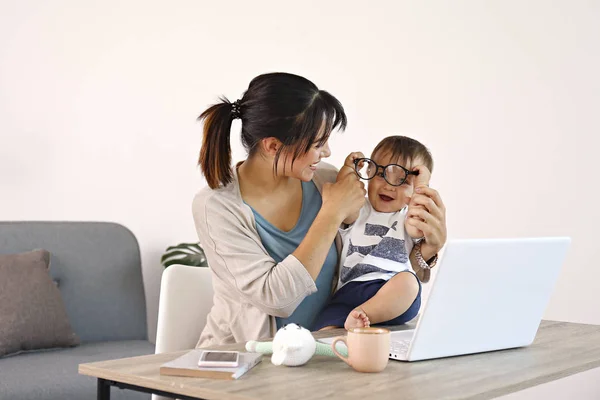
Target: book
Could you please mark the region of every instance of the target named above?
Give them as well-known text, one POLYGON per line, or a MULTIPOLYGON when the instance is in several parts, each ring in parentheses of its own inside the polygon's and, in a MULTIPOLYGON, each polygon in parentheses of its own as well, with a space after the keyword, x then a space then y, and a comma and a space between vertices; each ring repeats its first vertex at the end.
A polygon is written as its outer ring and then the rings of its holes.
POLYGON ((256 365, 262 360, 262 353, 257 353, 239 352, 239 365, 236 367, 199 367, 198 362, 203 351, 202 349, 195 349, 172 361, 163 364, 160 368, 160 375, 192 377, 233 380, 239 378, 256 365))

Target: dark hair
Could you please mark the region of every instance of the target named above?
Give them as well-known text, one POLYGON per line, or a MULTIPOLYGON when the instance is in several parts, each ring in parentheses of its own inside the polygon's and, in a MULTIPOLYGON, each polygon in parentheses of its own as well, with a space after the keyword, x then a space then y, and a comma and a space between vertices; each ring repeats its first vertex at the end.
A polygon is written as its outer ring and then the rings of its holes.
POLYGON ((271 73, 258 76, 252 80, 247 90, 239 101, 232 103, 223 96, 220 103, 213 105, 203 112, 198 119, 204 121, 204 135, 198 163, 209 185, 213 189, 232 182, 231 160, 230 132, 233 119, 239 117, 242 123, 241 134, 242 143, 251 157, 256 151, 257 145, 263 138, 274 137, 283 142, 275 158, 275 170, 282 151, 286 149, 292 149, 292 162, 305 153, 316 143, 320 145, 325 144, 334 128, 344 130, 347 124, 347 119, 341 103, 328 92, 321 90, 310 81, 300 76, 286 73, 271 73))
POLYGON ((418 158, 422 159, 425 166, 432 172, 433 170, 433 160, 430 151, 421 143, 416 140, 409 137, 396 135, 384 138, 376 147, 373 151, 371 158, 382 152, 391 152, 391 159, 401 159, 405 163, 409 164, 414 160, 418 158))

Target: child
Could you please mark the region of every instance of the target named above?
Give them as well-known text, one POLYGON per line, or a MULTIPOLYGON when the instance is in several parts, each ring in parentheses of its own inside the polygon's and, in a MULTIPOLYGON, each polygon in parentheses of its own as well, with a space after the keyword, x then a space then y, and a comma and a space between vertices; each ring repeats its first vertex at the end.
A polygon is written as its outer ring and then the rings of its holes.
MULTIPOLYGON (((428 186, 433 163, 431 155, 427 148, 416 140, 403 136, 392 136, 384 139, 375 148, 369 160, 360 152, 350 154, 338 174, 338 181, 351 173, 368 180, 368 199, 360 212, 344 221, 349 227, 339 230, 344 241, 340 261, 340 278, 337 291, 318 317, 314 329, 319 329, 343 326, 347 329, 375 324, 399 325, 408 322, 417 315, 421 302, 421 282, 411 267, 409 256, 413 248, 413 239, 423 238, 423 233, 408 223, 409 210, 420 205, 409 205, 414 189, 420 186, 428 186)), ((429 277, 420 270, 420 280, 427 281, 429 277)))

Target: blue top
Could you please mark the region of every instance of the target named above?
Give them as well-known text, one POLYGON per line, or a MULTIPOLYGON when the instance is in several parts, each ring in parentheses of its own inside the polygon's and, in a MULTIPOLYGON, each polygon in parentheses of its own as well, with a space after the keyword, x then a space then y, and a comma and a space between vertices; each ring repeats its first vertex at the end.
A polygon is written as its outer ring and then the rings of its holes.
MULTIPOLYGON (((302 209, 297 223, 292 230, 285 232, 272 225, 252 208, 255 217, 257 230, 264 246, 271 257, 278 263, 294 252, 306 235, 321 207, 322 203, 321 195, 314 183, 310 182, 302 182, 302 209)), ((331 292, 333 278, 338 262, 337 250, 334 241, 329 251, 324 264, 316 280, 317 291, 305 298, 288 318, 276 318, 277 328, 289 323, 295 323, 311 330, 318 314, 328 300, 331 292)))

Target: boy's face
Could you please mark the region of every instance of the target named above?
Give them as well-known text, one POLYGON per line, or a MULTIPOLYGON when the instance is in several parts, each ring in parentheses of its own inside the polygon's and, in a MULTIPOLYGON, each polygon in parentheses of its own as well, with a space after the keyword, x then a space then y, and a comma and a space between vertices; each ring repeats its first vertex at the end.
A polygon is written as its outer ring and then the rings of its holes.
MULTIPOLYGON (((385 179, 381 176, 382 169, 380 167, 378 175, 368 181, 368 197, 371 204, 376 211, 381 212, 396 212, 408 205, 413 194, 415 175, 409 175, 406 181, 400 186, 393 186, 387 183, 385 179)), ((384 150, 373 156, 373 160, 377 164, 384 167, 390 164, 399 164, 411 171, 413 167, 423 163, 422 158, 417 158, 409 165, 405 165, 401 159, 392 159, 391 152, 387 153, 384 150)))

